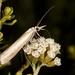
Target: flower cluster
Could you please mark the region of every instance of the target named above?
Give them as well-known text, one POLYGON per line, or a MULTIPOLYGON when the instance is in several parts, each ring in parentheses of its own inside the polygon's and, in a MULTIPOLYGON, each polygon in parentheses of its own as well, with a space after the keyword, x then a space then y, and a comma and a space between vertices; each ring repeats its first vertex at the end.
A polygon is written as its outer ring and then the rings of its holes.
POLYGON ((40 37, 41 38, 35 39, 34 37, 33 39, 30 41, 30 44, 29 44, 23 48, 24 51, 27 55, 32 55, 33 57, 35 57, 35 58, 39 58, 42 54, 46 53, 48 57, 51 59, 54 59, 54 64, 58 66, 62 64, 60 62, 61 61, 60 58, 56 57, 56 55, 60 53, 59 49, 60 50, 60 47, 61 47, 58 43, 55 42, 54 39, 50 38, 45 39, 44 37, 40 37), (55 58, 55 59, 54 58, 55 58))

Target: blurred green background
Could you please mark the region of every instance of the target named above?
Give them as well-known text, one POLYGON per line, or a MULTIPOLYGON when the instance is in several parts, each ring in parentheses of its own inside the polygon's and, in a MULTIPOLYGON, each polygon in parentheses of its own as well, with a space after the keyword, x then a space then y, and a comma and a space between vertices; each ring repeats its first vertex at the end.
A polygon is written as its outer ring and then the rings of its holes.
MULTIPOLYGON (((3 26, 2 31, 4 35, 4 39, 7 43, 8 44, 10 45, 15 41, 28 29, 34 26, 36 26, 37 23, 43 15, 50 7, 54 6, 56 7, 52 9, 45 17, 41 23, 40 26, 43 25, 47 25, 45 29, 49 30, 50 36, 49 35, 46 31, 40 31, 39 33, 41 36, 54 38, 56 42, 60 43, 61 45, 61 53, 59 57, 61 58, 61 61, 62 65, 58 67, 57 66, 55 67, 50 68, 44 67, 41 69, 39 75, 56 75, 54 74, 59 75, 75 75, 75 0, 8 0, 2 4, 2 10, 7 6, 13 7, 14 11, 15 16, 16 14, 16 19, 18 20, 16 24, 10 27, 11 26, 3 26)), ((7 66, 4 67, 0 69, 0 75, 8 75, 9 70, 10 71, 12 75, 14 75, 22 65, 25 62, 24 57, 21 53, 23 51, 20 51, 11 61, 11 65, 7 66)), ((25 72, 24 70, 24 75, 25 75, 33 70, 30 69, 32 68, 28 68, 25 72)), ((1 52, 3 51, 2 49, 1 52)))

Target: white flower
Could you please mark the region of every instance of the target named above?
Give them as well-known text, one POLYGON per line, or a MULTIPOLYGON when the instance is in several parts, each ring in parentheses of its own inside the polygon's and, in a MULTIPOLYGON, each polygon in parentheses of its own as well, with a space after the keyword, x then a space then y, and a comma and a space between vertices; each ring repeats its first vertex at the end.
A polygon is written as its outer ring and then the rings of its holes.
POLYGON ((51 58, 55 58, 56 54, 51 50, 50 50, 48 51, 47 52, 48 56, 51 58))
POLYGON ((50 58, 54 59, 58 53, 60 53, 59 49, 60 51, 60 45, 59 44, 54 42, 54 39, 50 38, 45 39, 44 37, 41 37, 37 39, 33 38, 30 42, 30 44, 29 44, 25 47, 23 49, 26 54, 30 54, 36 58, 40 57, 40 55, 45 53, 46 51, 47 53, 47 54, 50 58))
POLYGON ((37 50, 33 51, 32 52, 32 57, 33 55, 36 59, 37 58, 41 55, 40 54, 37 50))
POLYGON ((55 43, 54 46, 55 50, 60 50, 60 46, 61 47, 59 44, 55 43))
POLYGON ((62 65, 61 64, 61 59, 57 57, 54 59, 54 64, 58 66, 62 65))
POLYGON ((44 41, 44 42, 39 43, 39 47, 40 46, 45 48, 48 47, 48 43, 44 41))
POLYGON ((25 53, 30 54, 31 54, 32 50, 32 49, 28 44, 26 48, 25 46, 23 49, 25 53))
POLYGON ((58 54, 59 53, 60 53, 59 49, 60 51, 60 45, 56 43, 55 44, 51 44, 50 46, 50 50, 58 54))
POLYGON ((47 37, 46 42, 48 42, 50 44, 54 44, 54 39, 48 38, 47 37))
POLYGON ((32 43, 31 45, 33 49, 38 49, 38 45, 39 47, 38 42, 34 42, 36 43, 32 43))
POLYGON ((45 38, 43 37, 41 37, 36 40, 39 42, 44 42, 45 40, 45 38))
POLYGON ((39 47, 38 49, 37 49, 40 54, 44 54, 44 53, 46 50, 46 48, 39 47))

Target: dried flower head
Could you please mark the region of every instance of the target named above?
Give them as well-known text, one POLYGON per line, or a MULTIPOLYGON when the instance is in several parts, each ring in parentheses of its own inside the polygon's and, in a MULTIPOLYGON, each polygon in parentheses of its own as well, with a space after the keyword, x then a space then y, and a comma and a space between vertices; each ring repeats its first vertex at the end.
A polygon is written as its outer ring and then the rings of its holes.
MULTIPOLYGON (((55 63, 53 64, 58 66, 62 63, 60 63, 60 59, 57 57, 55 56, 60 53, 60 48, 61 46, 57 43, 53 40, 55 39, 49 38, 47 38, 47 39, 43 37, 41 37, 37 39, 33 38, 28 45, 23 48, 24 52, 28 55, 34 56, 32 57, 39 59, 37 58, 41 58, 41 56, 41 55, 45 55, 46 56, 42 59, 40 60, 42 61, 47 55, 48 59, 47 59, 46 57, 47 60, 45 60, 46 62, 49 58, 55 61, 52 61, 55 63)), ((49 62, 49 63, 50 63, 51 62, 49 62)))
POLYGON ((61 59, 57 57, 54 59, 54 64, 58 66, 62 65, 61 64, 60 61, 61 63, 61 59))

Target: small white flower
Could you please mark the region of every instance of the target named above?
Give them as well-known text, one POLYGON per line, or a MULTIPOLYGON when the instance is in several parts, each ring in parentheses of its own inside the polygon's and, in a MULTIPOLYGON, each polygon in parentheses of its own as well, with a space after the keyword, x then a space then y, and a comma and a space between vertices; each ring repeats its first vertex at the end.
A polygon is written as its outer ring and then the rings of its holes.
POLYGON ((55 58, 56 54, 51 50, 49 51, 47 51, 48 56, 51 58, 55 58))
POLYGON ((44 41, 44 42, 39 43, 39 47, 40 46, 45 48, 48 47, 48 43, 44 41))
POLYGON ((60 51, 60 45, 56 43, 55 44, 51 44, 50 46, 50 50, 51 50, 58 54, 59 52, 60 54, 59 49, 60 51))
POLYGON ((32 57, 33 55, 36 59, 37 58, 41 55, 40 54, 36 49, 36 51, 32 51, 32 57))
POLYGON ((36 43, 32 43, 31 45, 33 49, 38 49, 38 42, 34 42, 36 43))
POLYGON ((54 39, 48 38, 47 37, 46 42, 48 42, 50 44, 54 44, 54 39))
POLYGON ((45 53, 46 51, 47 53, 47 54, 50 58, 54 59, 59 52, 60 54, 59 49, 60 51, 60 45, 59 44, 54 42, 54 39, 50 38, 45 39, 44 37, 41 37, 37 39, 33 38, 30 42, 30 44, 29 44, 25 47, 23 49, 25 53, 30 54, 36 58, 40 57, 40 55, 45 53), (49 47, 50 47, 50 48, 49 49, 49 47), (47 48, 48 48, 48 49, 47 50, 47 48))
POLYGON ((42 44, 45 40, 45 38, 43 37, 41 37, 36 40, 41 43, 42 41, 42 44))
POLYGON ((28 44, 26 48, 25 46, 23 49, 25 53, 30 54, 31 54, 32 50, 32 49, 28 44))
POLYGON ((38 49, 37 49, 40 54, 44 54, 44 53, 46 50, 46 48, 39 47, 38 49))
POLYGON ((60 49, 61 45, 60 45, 57 43, 55 43, 56 49, 60 49))
POLYGON ((45 47, 48 47, 49 45, 46 41, 44 44, 45 47))
POLYGON ((62 65, 61 64, 61 59, 57 57, 54 59, 54 64, 58 66, 62 65))

